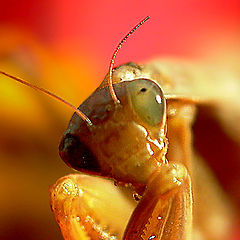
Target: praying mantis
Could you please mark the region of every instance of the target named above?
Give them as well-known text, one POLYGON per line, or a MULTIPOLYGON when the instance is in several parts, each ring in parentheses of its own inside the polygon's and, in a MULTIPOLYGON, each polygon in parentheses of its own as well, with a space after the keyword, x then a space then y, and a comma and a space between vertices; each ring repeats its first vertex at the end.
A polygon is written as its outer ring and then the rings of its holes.
POLYGON ((224 76, 208 65, 196 65, 189 62, 166 59, 153 61, 142 65, 131 63, 124 64, 113 69, 116 54, 129 35, 149 18, 145 18, 124 38, 116 49, 112 58, 109 72, 99 87, 78 109, 64 100, 49 92, 3 72, 1 73, 22 83, 30 86, 56 98, 71 107, 75 112, 61 141, 59 148, 61 157, 68 165, 85 174, 71 174, 60 179, 50 189, 51 206, 61 230, 65 240, 90 239, 123 239, 127 240, 136 239, 148 240, 153 239, 159 240, 176 239, 202 239, 219 240, 228 238, 235 219, 234 210, 212 176, 200 155, 193 148, 193 126, 197 111, 201 109, 221 109, 223 101, 231 102, 233 93, 225 91, 225 95, 220 94, 224 84, 224 76))

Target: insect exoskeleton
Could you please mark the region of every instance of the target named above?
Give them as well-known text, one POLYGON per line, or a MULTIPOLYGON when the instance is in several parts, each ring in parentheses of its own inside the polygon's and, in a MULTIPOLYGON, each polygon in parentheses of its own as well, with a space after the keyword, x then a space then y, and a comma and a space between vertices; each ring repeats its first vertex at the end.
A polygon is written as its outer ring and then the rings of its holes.
POLYGON ((166 162, 165 156, 167 147, 166 131, 166 102, 162 90, 158 84, 148 79, 137 79, 130 81, 124 81, 114 84, 114 89, 121 103, 114 104, 109 91, 109 87, 99 88, 78 108, 82 111, 90 118, 93 125, 89 127, 86 123, 75 114, 70 121, 69 126, 60 145, 60 155, 67 164, 80 171, 112 178, 118 181, 135 184, 146 184, 149 178, 159 165, 166 162))
MULTIPOLYGON (((137 193, 144 196, 132 216, 125 234, 125 239, 137 239, 140 235, 145 234, 146 239, 154 235, 158 239, 161 234, 161 224, 155 216, 161 217, 167 223, 177 218, 183 219, 178 223, 184 229, 171 235, 188 237, 191 227, 191 192, 189 176, 186 168, 179 162, 168 163, 166 156, 168 147, 167 132, 167 115, 166 100, 162 89, 154 78, 145 72, 143 67, 133 63, 129 63, 120 66, 113 71, 113 88, 118 101, 113 101, 108 84, 108 74, 98 89, 80 105, 79 110, 84 112, 92 122, 91 126, 75 113, 72 118, 60 144, 60 157, 71 167, 85 173, 111 178, 118 183, 130 184, 137 193), (168 212, 172 207, 173 202, 178 212, 171 219, 168 212), (148 221, 156 223, 148 226, 148 221), (137 224, 136 219, 142 219, 137 224), (173 200, 177 197, 182 200, 173 200), (181 189, 178 193, 177 188, 181 189)), ((107 227, 112 230, 114 223, 108 223, 107 227)), ((86 209, 89 204, 83 200, 86 209)), ((81 189, 86 189, 80 182, 81 189)), ((85 225, 84 220, 80 224, 85 225)))

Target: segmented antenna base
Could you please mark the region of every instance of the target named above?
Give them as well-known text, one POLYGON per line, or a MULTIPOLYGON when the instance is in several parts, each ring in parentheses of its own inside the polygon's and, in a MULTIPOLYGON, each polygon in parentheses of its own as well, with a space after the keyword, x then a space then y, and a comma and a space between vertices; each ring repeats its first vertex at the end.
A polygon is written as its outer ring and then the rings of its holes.
POLYGON ((118 45, 113 54, 110 64, 109 69, 109 73, 108 84, 110 92, 112 98, 115 103, 119 103, 120 101, 118 99, 114 90, 112 77, 113 75, 113 69, 115 61, 116 56, 119 50, 129 37, 131 35, 142 25, 151 17, 147 16, 132 29, 121 41, 118 45))

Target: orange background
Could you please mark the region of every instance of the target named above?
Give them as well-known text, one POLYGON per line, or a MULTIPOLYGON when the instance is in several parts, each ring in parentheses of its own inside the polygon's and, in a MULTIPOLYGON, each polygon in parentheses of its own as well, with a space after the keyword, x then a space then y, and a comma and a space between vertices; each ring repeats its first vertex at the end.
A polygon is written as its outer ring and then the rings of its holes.
MULTIPOLYGON (((31 1, 1 0, 0 27, 0 69, 51 90, 76 105, 80 104, 104 78, 113 52, 118 43, 131 28, 145 16, 150 15, 151 19, 128 40, 117 57, 116 64, 131 61, 145 61, 154 57, 164 55, 179 56, 189 58, 201 57, 216 52, 221 56, 222 49, 234 49, 239 46, 240 36, 240 0, 191 0, 181 1, 177 0, 161 1, 153 0, 145 1, 141 0, 103 1, 79 1, 53 0, 31 1)), ((13 239, 37 240, 44 239, 61 239, 60 232, 49 207, 48 198, 48 186, 54 183, 56 179, 72 171, 60 159, 57 148, 62 134, 73 112, 61 104, 14 82, 1 76, 0 87, 0 101, 1 105, 0 134, 0 239, 8 240, 13 239)))

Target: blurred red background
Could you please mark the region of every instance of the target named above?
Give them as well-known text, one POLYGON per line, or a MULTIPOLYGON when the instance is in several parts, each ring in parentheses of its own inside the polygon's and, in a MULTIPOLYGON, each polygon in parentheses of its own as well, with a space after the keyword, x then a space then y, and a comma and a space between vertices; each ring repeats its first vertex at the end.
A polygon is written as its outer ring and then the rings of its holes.
MULTIPOLYGON (((240 0, 234 0, 191 0, 181 1, 177 0, 163 1, 152 0, 146 1, 141 0, 135 1, 124 0, 120 1, 84 1, 49 0, 35 1, 25 0, 21 1, 10 0, 1 2, 0 27, 0 69, 33 82, 52 91, 65 98, 76 105, 80 104, 100 83, 107 71, 114 49, 125 34, 138 22, 146 16, 150 14, 151 20, 135 33, 124 46, 117 57, 116 64, 131 61, 146 61, 154 57, 163 55, 178 56, 186 58, 200 58, 210 54, 214 54, 238 48, 240 39, 240 0)), ((51 212, 48 201, 48 186, 54 183, 56 179, 72 171, 60 159, 58 155, 58 144, 72 114, 71 110, 49 98, 17 84, 9 79, 1 77, 0 86, 1 117, 0 122, 0 185, 1 189, 0 200, 0 239, 35 239, 62 239, 57 225, 51 212)))

